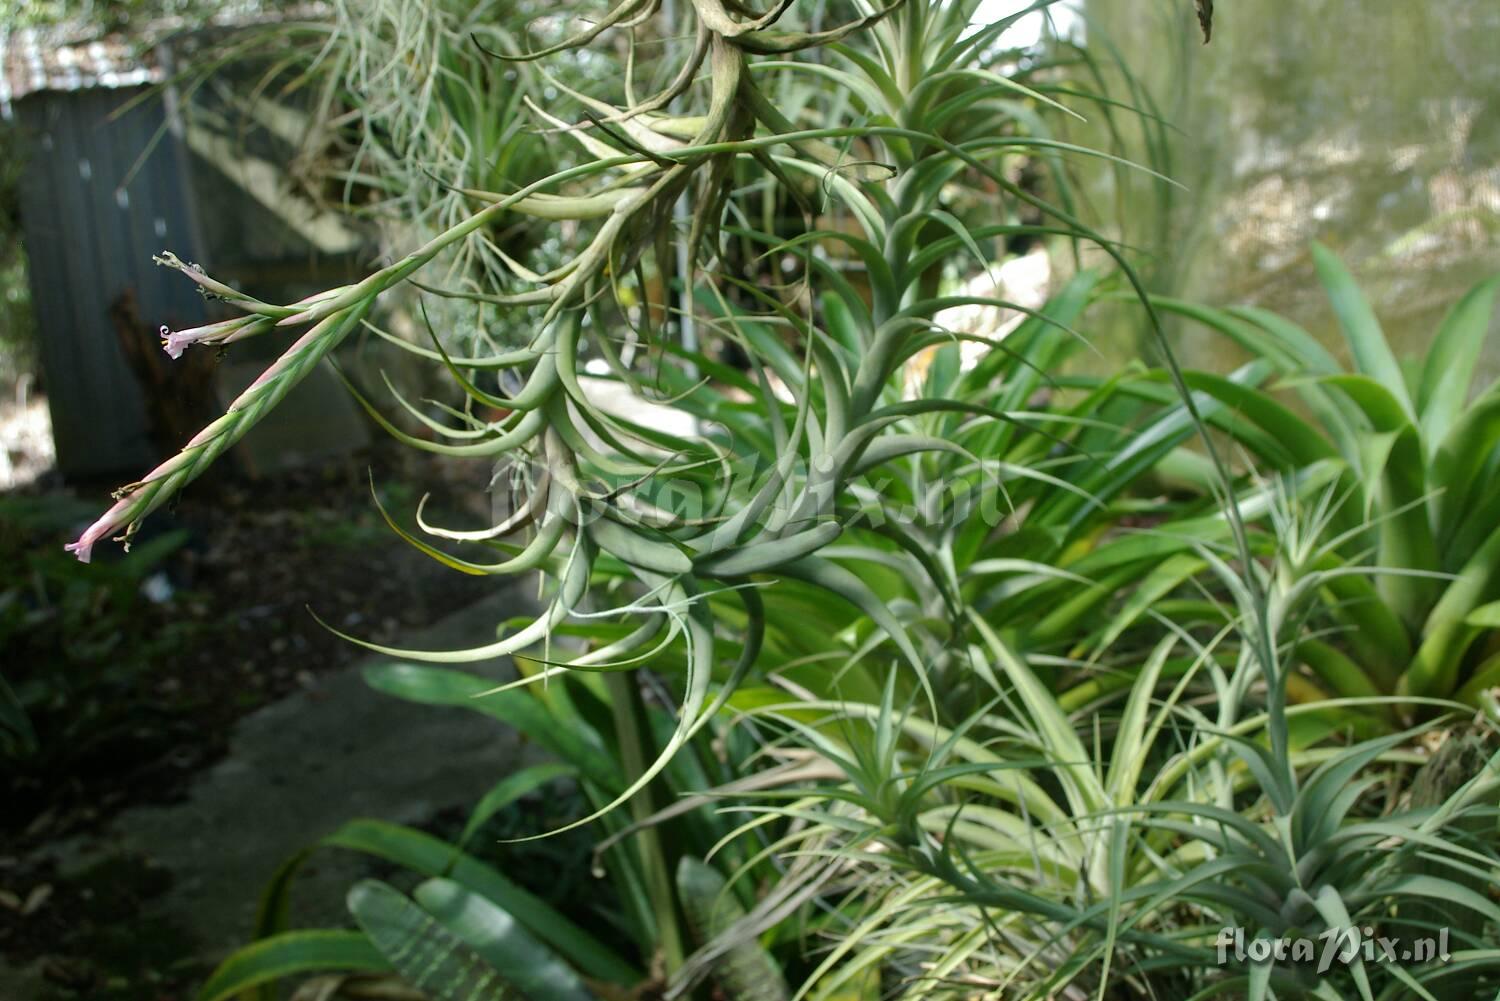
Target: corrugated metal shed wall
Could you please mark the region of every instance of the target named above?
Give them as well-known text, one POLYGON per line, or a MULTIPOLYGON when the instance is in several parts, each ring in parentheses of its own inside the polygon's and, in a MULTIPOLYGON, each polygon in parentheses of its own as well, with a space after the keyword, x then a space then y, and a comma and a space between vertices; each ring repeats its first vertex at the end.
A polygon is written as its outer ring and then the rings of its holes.
POLYGON ((30 265, 30 282, 60 468, 69 476, 138 474, 156 460, 140 389, 127 364, 109 315, 110 306, 127 289, 133 290, 142 317, 151 323, 183 328, 206 318, 205 305, 190 282, 152 262, 152 253, 168 248, 187 260, 199 259, 191 196, 182 149, 170 131, 157 137, 165 119, 162 103, 152 97, 111 119, 140 89, 32 93, 15 104, 16 117, 31 136, 31 154, 22 184, 22 218, 30 265), (120 186, 142 152, 155 139, 158 144, 127 186, 120 186))

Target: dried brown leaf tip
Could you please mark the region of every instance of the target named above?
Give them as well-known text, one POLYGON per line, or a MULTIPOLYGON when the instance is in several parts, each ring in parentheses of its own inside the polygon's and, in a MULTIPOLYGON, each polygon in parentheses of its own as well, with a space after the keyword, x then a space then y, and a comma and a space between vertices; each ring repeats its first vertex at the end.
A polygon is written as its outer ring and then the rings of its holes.
POLYGON ((1195 0, 1198 21, 1203 35, 1203 41, 1205 45, 1211 41, 1214 7, 1213 0, 1195 0))

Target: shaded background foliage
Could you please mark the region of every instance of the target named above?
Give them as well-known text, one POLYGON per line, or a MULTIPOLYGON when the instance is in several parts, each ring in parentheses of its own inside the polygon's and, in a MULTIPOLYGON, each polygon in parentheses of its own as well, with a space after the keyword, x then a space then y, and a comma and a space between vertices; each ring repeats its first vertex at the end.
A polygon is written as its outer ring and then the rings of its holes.
MULTIPOLYGON (((1341 349, 1337 326, 1310 268, 1308 241, 1320 239, 1342 254, 1381 315, 1398 355, 1421 355, 1444 312, 1462 293, 1500 267, 1500 66, 1491 56, 1500 40, 1500 12, 1494 5, 1454 0, 1375 6, 1356 0, 1287 4, 1266 0, 1241 0, 1216 5, 1221 45, 1202 46, 1179 4, 1154 1, 1132 6, 1095 0, 1085 5, 1090 25, 1113 44, 1173 129, 1165 134, 1173 176, 1188 187, 1165 196, 1160 209, 1123 222, 1133 238, 1150 240, 1153 228, 1164 224, 1169 272, 1158 290, 1203 302, 1257 304, 1295 317, 1336 354, 1341 349)), ((1176 334, 1190 364, 1228 368, 1222 347, 1180 327, 1176 334)), ((1479 375, 1486 382, 1500 372, 1500 357, 1492 347, 1481 357, 1479 375)), ((1126 176, 1130 198, 1151 202, 1154 189, 1126 176)))

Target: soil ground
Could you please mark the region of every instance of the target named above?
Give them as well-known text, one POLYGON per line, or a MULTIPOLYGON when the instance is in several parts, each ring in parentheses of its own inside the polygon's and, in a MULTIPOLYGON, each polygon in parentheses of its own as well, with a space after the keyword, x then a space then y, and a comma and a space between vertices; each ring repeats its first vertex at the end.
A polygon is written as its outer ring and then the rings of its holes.
MULTIPOLYGON (((355 815, 429 825, 462 824, 462 809, 515 764, 519 750, 492 722, 470 714, 409 706, 366 690, 354 669, 367 653, 317 621, 369 640, 460 646, 489 640, 498 622, 527 608, 519 592, 445 568, 394 536, 371 501, 372 478, 387 508, 407 524, 422 492, 434 493, 427 517, 477 526, 490 516, 489 470, 381 445, 348 460, 253 481, 228 477, 193 485, 172 509, 154 516, 128 559, 102 543, 90 568, 74 564, 60 549, 107 501, 105 487, 63 489, 46 477, 0 495, 0 673, 27 706, 37 746, 0 757, 0 991, 2 999, 187 999, 213 959, 245 939, 260 887, 285 856, 355 815)), ((319 906, 336 908, 355 862, 319 862, 328 893, 306 893, 319 906)))

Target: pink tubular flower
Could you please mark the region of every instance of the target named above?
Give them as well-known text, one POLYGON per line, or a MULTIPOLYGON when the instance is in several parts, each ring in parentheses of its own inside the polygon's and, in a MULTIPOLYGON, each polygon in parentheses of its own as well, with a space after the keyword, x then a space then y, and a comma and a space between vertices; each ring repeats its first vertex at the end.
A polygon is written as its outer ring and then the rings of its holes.
POLYGON ((178 331, 172 331, 164 324, 160 329, 164 350, 174 360, 180 358, 185 348, 192 344, 205 341, 211 341, 217 336, 221 336, 232 331, 242 324, 244 318, 235 319, 178 331))
POLYGON ((188 332, 173 332, 164 324, 160 329, 164 350, 174 360, 180 358, 186 346, 192 342, 191 338, 185 336, 188 332))
POLYGON ((172 331, 164 324, 160 329, 164 350, 174 360, 180 358, 186 347, 197 343, 222 344, 259 331, 253 328, 259 323, 261 328, 270 326, 262 316, 247 315, 180 331, 172 331))
POLYGON ((135 505, 129 497, 118 501, 103 515, 84 532, 77 541, 66 545, 65 550, 73 554, 83 563, 90 563, 92 546, 101 539, 117 531, 125 528, 132 521, 130 514, 135 505))

